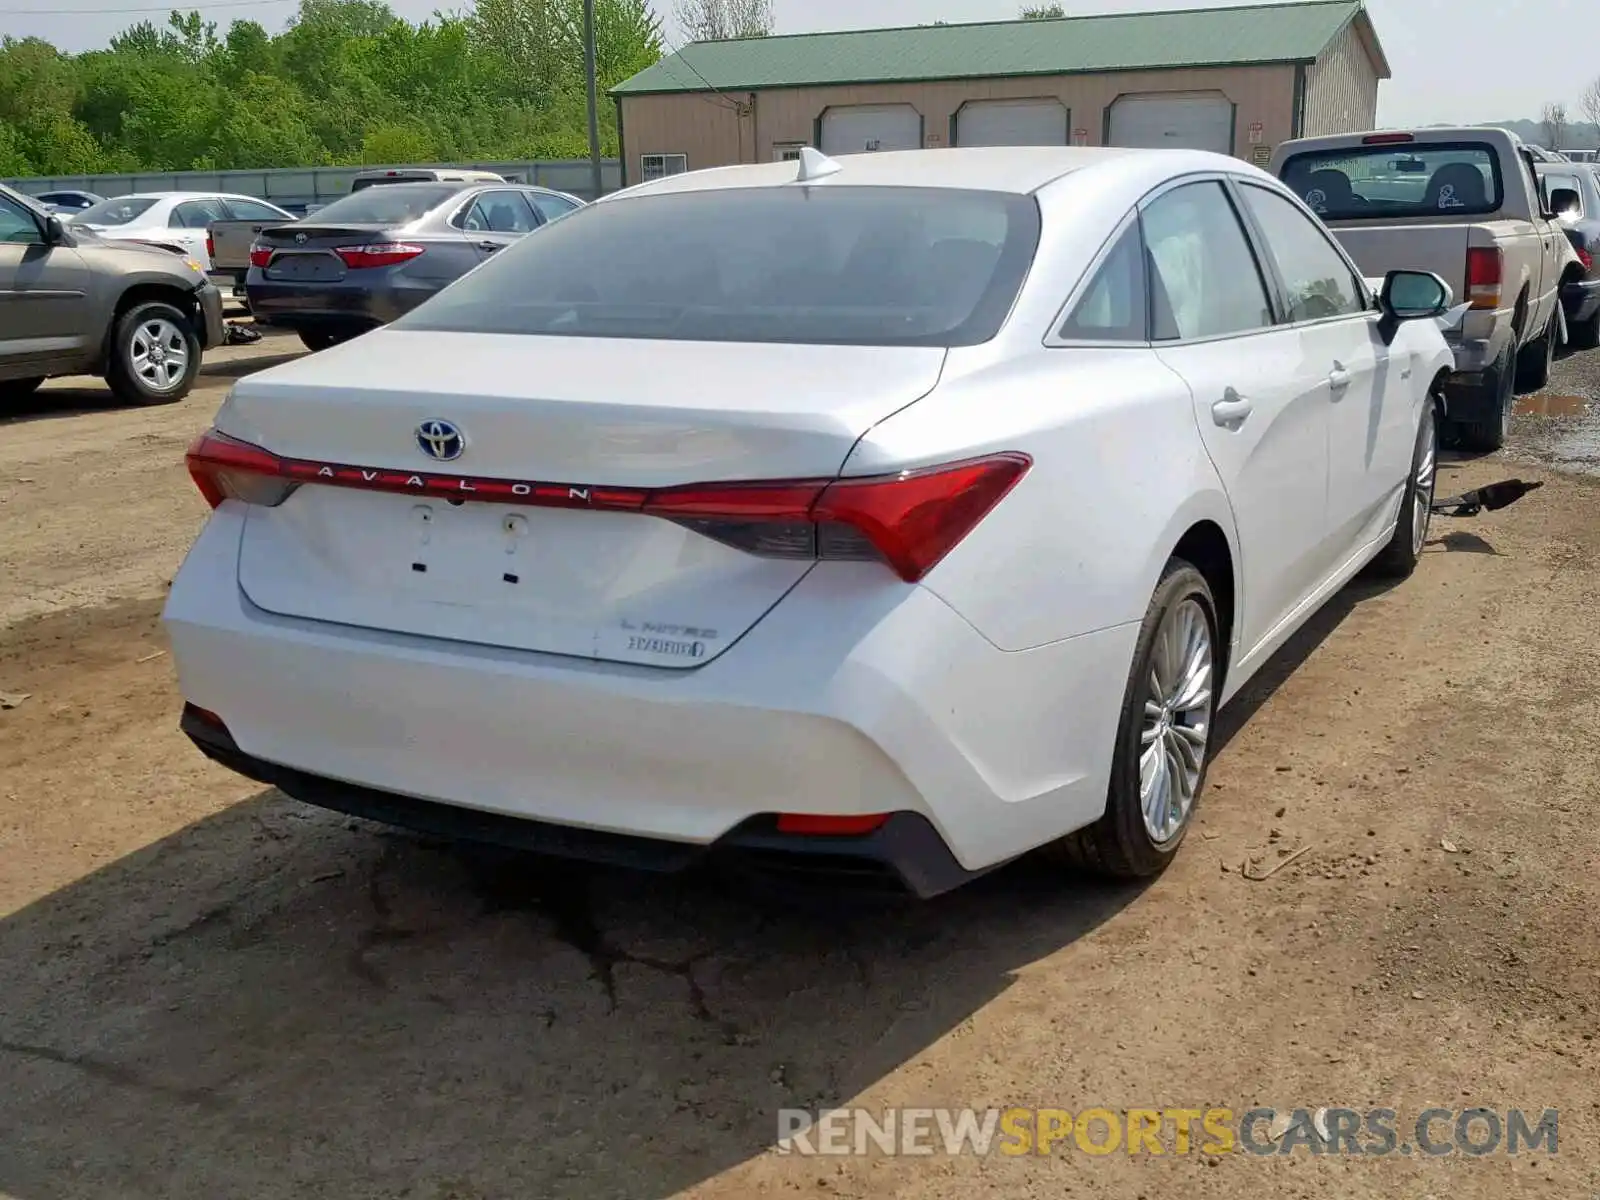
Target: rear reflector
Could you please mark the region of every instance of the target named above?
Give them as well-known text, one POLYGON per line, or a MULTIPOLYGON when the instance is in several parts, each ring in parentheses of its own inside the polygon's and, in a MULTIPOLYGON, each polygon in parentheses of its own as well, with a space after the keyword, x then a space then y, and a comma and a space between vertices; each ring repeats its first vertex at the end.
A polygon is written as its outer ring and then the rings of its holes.
POLYGON ((406 243, 387 242, 336 248, 334 252, 348 268, 355 269, 373 268, 394 265, 414 258, 424 253, 424 247, 406 243))
POLYGON ((1377 134, 1370 134, 1362 138, 1362 143, 1368 145, 1378 145, 1408 143, 1415 141, 1414 135, 1407 133, 1381 133, 1377 134))
POLYGON ((782 834, 824 836, 859 836, 872 832, 887 823, 889 814, 851 815, 779 814, 777 824, 778 832, 782 834))
POLYGON ((1466 273, 1469 301, 1473 309, 1497 309, 1500 304, 1503 263, 1503 252, 1497 247, 1472 247, 1467 250, 1466 273))
POLYGON ((210 429, 198 437, 187 453, 187 465, 198 489, 213 508, 228 499, 269 507, 283 503, 301 483, 436 497, 460 504, 468 501, 642 513, 677 523, 733 548, 764 557, 886 562, 907 583, 921 579, 981 521, 1032 466, 1028 455, 1007 453, 885 476, 856 479, 714 483, 651 490, 452 476, 319 463, 283 458, 210 429))

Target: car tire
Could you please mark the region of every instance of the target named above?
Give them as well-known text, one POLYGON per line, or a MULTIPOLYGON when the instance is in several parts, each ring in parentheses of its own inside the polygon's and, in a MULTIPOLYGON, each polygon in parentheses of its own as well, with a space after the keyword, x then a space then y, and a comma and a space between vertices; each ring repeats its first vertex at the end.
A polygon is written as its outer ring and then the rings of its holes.
POLYGON ((175 403, 190 392, 201 366, 201 344, 191 317, 171 304, 151 302, 136 305, 118 319, 113 335, 106 380, 113 394, 126 403, 147 406, 175 403))
POLYGON ((314 353, 330 348, 347 340, 349 336, 326 330, 301 330, 297 333, 305 348, 314 353))
POLYGON ((1487 453, 1501 450, 1508 435, 1515 398, 1513 386, 1513 352, 1509 347, 1490 369, 1493 377, 1484 389, 1488 394, 1488 412, 1479 420, 1453 422, 1456 444, 1466 451, 1487 453))
POLYGON ((1435 495, 1438 439, 1432 403, 1424 411, 1415 446, 1410 473, 1405 487, 1398 519, 1392 538, 1373 560, 1368 569, 1374 576, 1392 579, 1403 579, 1411 575, 1420 561, 1431 521, 1431 506, 1435 495))
POLYGON ((0 400, 7 401, 20 401, 33 394, 45 382, 45 377, 31 377, 4 381, 0 381, 0 400))
POLYGON ((1549 380, 1555 352, 1559 340, 1560 316, 1559 312, 1553 316, 1540 338, 1524 346, 1517 356, 1515 390, 1519 395, 1536 392, 1546 386, 1549 380))
POLYGON ((1173 860, 1190 825, 1205 783, 1222 664, 1215 602, 1204 576, 1188 561, 1169 560, 1143 618, 1122 703, 1105 812, 1098 821, 1053 844, 1054 853, 1071 865, 1118 879, 1146 879, 1160 874, 1173 860), (1162 781, 1176 786, 1164 793, 1178 803, 1163 811, 1160 786, 1162 781))

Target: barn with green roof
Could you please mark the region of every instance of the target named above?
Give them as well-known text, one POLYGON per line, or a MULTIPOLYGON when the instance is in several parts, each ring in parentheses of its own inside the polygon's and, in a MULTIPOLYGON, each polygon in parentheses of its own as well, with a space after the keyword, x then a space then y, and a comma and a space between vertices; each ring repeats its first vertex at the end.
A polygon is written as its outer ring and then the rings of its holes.
POLYGON ((1264 163, 1276 143, 1291 137, 1373 128, 1379 83, 1391 73, 1373 25, 1361 0, 1303 0, 1291 3, 830 32, 691 43, 612 89, 622 131, 624 173, 629 182, 690 169, 795 157, 806 144, 831 154, 941 146, 1045 144, 1199 147, 1264 163))

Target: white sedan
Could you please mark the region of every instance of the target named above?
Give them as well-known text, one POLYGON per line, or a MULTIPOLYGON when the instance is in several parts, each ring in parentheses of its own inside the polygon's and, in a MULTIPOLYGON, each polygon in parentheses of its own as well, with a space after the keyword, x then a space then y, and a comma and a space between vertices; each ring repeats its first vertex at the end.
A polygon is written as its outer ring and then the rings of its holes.
POLYGON ((668 177, 612 195, 508 249, 385 330, 241 380, 189 454, 190 472, 214 511, 174 583, 166 611, 191 739, 215 759, 303 800, 420 829, 668 870, 721 850, 934 894, 1041 845, 1122 877, 1155 875, 1178 851, 1202 791, 1217 709, 1342 585, 1365 566, 1404 576, 1422 553, 1434 485, 1436 388, 1452 363, 1437 321, 1450 295, 1436 275, 1394 272, 1378 298, 1312 214, 1276 180, 1236 159, 1199 152, 1010 148, 889 153, 728 168, 668 177))
POLYGON ((103 239, 139 241, 166 247, 196 260, 207 273, 212 269, 207 228, 214 222, 231 220, 291 222, 297 219, 286 211, 264 201, 242 195, 188 192, 156 192, 130 194, 103 200, 71 216, 74 227, 87 227, 103 239))

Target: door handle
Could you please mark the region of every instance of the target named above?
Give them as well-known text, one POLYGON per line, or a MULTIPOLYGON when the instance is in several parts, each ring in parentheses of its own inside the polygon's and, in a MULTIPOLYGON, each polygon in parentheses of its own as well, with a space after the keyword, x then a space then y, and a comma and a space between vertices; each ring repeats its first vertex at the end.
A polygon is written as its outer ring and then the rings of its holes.
POLYGON ((1331 390, 1337 392, 1344 390, 1350 385, 1351 376, 1348 370, 1337 364, 1329 373, 1328 378, 1331 390))
POLYGON ((1225 394, 1225 398, 1212 404, 1213 421, 1220 427, 1232 427, 1242 423, 1253 412, 1253 405, 1250 400, 1241 396, 1230 387, 1225 394))
POLYGON ((476 244, 479 249, 491 253, 503 247, 502 244, 490 241, 479 241, 476 244))

